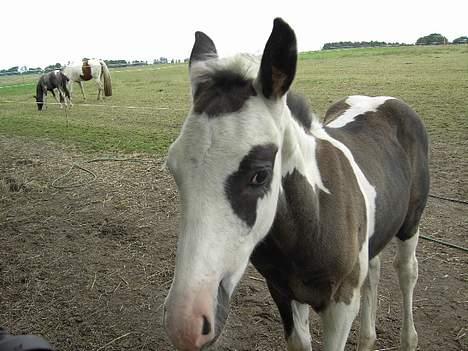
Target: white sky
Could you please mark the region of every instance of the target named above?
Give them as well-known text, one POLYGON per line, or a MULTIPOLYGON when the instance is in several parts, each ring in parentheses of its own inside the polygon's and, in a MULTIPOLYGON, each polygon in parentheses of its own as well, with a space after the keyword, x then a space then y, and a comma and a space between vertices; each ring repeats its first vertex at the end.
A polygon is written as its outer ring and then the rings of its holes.
POLYGON ((1 0, 0 5, 0 68, 25 65, 31 67, 78 60, 83 57, 132 60, 136 59, 149 60, 163 56, 182 59, 189 56, 196 30, 202 30, 213 39, 221 56, 242 52, 261 54, 272 27, 274 17, 280 16, 292 26, 297 34, 299 51, 319 50, 324 43, 335 41, 368 41, 372 40, 413 43, 420 37, 436 32, 446 36, 450 41, 462 35, 468 35, 468 0, 394 0, 390 1, 368 0, 343 1, 333 0, 318 1, 270 0, 265 1, 247 0, 190 0, 144 0, 122 1, 92 0, 88 1, 64 0, 1 0))

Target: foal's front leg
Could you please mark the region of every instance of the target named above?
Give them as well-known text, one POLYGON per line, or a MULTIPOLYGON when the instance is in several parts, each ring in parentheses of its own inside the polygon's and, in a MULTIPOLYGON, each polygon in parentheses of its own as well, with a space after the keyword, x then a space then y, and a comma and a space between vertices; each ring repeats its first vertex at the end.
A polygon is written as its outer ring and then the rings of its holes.
POLYGON ((53 96, 56 101, 60 106, 60 108, 64 107, 62 105, 63 98, 60 90, 58 89, 57 89, 60 99, 60 100, 58 99, 56 94, 54 90, 51 90, 53 96))
POLYGON ((320 315, 323 327, 323 333, 324 351, 340 351, 344 350, 352 324, 359 311, 360 301, 360 289, 356 288, 353 292, 350 301, 340 302, 331 301, 329 305, 320 315))
POLYGON ((323 327, 324 339, 324 351, 343 351, 345 347, 352 324, 359 312, 361 295, 361 287, 368 273, 369 264, 368 259, 368 246, 364 243, 359 253, 359 260, 356 264, 352 272, 346 278, 330 300, 329 304, 320 314, 323 327))
POLYGON ((287 340, 288 344, 288 350, 295 351, 312 351, 311 340, 309 325, 309 305, 300 303, 295 300, 291 301, 291 306, 293 318, 293 328, 291 333, 287 340))
POLYGON ((310 331, 309 328, 309 305, 303 304, 291 299, 275 288, 272 284, 268 283, 268 285, 271 295, 277 306, 281 316, 285 333, 285 336, 287 341, 288 351, 312 351, 310 331))

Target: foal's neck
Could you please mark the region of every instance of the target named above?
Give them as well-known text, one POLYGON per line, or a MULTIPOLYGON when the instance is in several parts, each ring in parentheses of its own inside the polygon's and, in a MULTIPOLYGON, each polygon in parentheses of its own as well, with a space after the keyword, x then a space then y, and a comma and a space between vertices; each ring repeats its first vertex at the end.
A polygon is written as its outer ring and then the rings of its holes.
POLYGON ((36 96, 38 97, 42 97, 44 93, 43 84, 42 85, 42 80, 41 80, 37 83, 36 90, 36 96))
MULTIPOLYGON (((299 171, 302 175, 306 177, 315 190, 318 188, 328 192, 321 179, 317 161, 317 140, 310 131, 303 126, 293 117, 288 108, 284 115, 285 127, 282 152, 282 178, 291 173, 295 170, 299 171)), ((311 128, 317 128, 316 125, 311 128)))

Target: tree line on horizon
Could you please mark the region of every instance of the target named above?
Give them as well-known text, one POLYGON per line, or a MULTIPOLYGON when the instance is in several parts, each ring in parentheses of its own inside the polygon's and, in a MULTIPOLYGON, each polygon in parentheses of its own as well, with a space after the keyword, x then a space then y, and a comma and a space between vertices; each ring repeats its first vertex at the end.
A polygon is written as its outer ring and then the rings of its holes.
MULTIPOLYGON (((382 41, 363 41, 357 42, 345 41, 326 43, 323 45, 322 50, 327 50, 351 48, 386 47, 410 46, 415 45, 446 45, 450 44, 454 45, 461 44, 468 44, 468 36, 462 36, 455 39, 451 42, 448 41, 446 37, 438 33, 434 33, 429 35, 418 38, 415 44, 400 43, 398 42, 389 43, 382 41)), ((181 60, 177 59, 169 59, 165 57, 160 57, 152 62, 137 60, 129 61, 120 59, 116 60, 104 60, 109 67, 119 67, 138 66, 152 64, 175 64, 188 61, 188 59, 181 60)), ((38 67, 14 66, 10 68, 0 70, 0 76, 5 75, 30 74, 37 74, 59 69, 63 67, 60 62, 46 66, 44 69, 38 67)))
MULTIPOLYGON (((152 64, 175 64, 188 61, 188 59, 183 60, 177 59, 169 59, 165 57, 161 57, 157 59, 154 59, 151 63, 147 61, 139 60, 129 60, 129 61, 121 59, 113 60, 109 60, 105 59, 104 62, 110 67, 119 67, 140 66, 152 64)), ((0 69, 0 76, 3 75, 34 74, 45 73, 55 70, 59 70, 66 66, 60 63, 57 63, 46 66, 45 68, 37 67, 15 66, 5 69, 0 69)), ((84 61, 87 58, 83 58, 84 61)))
POLYGON ((418 38, 415 44, 399 43, 398 42, 390 43, 385 42, 381 41, 362 41, 358 42, 344 41, 327 43, 323 45, 322 50, 328 50, 348 48, 380 47, 396 47, 401 46, 424 45, 432 45, 463 44, 468 44, 468 36, 462 36, 455 39, 451 42, 444 36, 438 33, 434 33, 429 35, 418 38))

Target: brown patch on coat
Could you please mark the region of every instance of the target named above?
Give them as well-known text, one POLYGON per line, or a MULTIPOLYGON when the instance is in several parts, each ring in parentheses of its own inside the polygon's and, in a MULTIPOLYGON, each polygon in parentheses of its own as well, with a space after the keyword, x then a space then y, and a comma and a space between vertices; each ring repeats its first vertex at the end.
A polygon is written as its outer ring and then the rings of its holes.
POLYGON ((327 307, 332 299, 349 303, 351 297, 350 292, 358 286, 359 268, 358 256, 366 236, 366 212, 365 203, 353 171, 349 162, 342 152, 326 141, 317 140, 317 159, 324 185, 330 190, 330 194, 314 189, 303 174, 295 170, 283 179, 283 192, 280 197, 276 217, 270 232, 255 250, 251 258, 254 265, 274 288, 277 294, 311 305, 318 312, 327 307))
MULTIPOLYGON (((374 233, 369 242, 369 258, 371 259, 380 252, 395 235, 404 240, 412 236, 419 221, 426 203, 429 186, 428 159, 428 145, 427 134, 419 116, 407 105, 401 101, 392 98, 383 104, 375 111, 369 111, 356 117, 354 121, 341 128, 326 128, 327 133, 347 146, 352 152, 355 160, 372 186, 376 188, 376 212, 374 233)), ((335 114, 342 114, 346 109, 343 100, 330 108, 331 113, 327 113, 327 123, 336 118, 335 114)))
POLYGON ((354 265, 353 269, 346 277, 336 291, 333 297, 335 303, 342 302, 349 305, 353 297, 356 292, 356 288, 358 287, 359 283, 360 269, 361 271, 359 260, 354 265))
POLYGON ((354 172, 350 163, 343 153, 327 141, 317 140, 317 161, 319 166, 321 177, 325 187, 329 190, 330 194, 321 192, 320 205, 320 212, 327 215, 321 216, 321 233, 330 240, 333 247, 329 255, 335 255, 334 269, 337 277, 332 293, 334 301, 349 304, 353 295, 354 290, 358 287, 360 270, 359 253, 366 239, 367 231, 367 221, 365 201, 354 172))
POLYGON ((83 62, 82 69, 83 74, 81 75, 80 76, 83 81, 87 81, 92 79, 92 69, 88 62, 88 60, 84 60, 83 62))
POLYGON ((216 117, 222 115, 239 111, 250 97, 257 95, 251 79, 246 79, 240 74, 229 71, 220 71, 214 73, 204 81, 198 84, 196 88, 193 100, 193 109, 197 114, 205 113, 210 117, 216 117))

